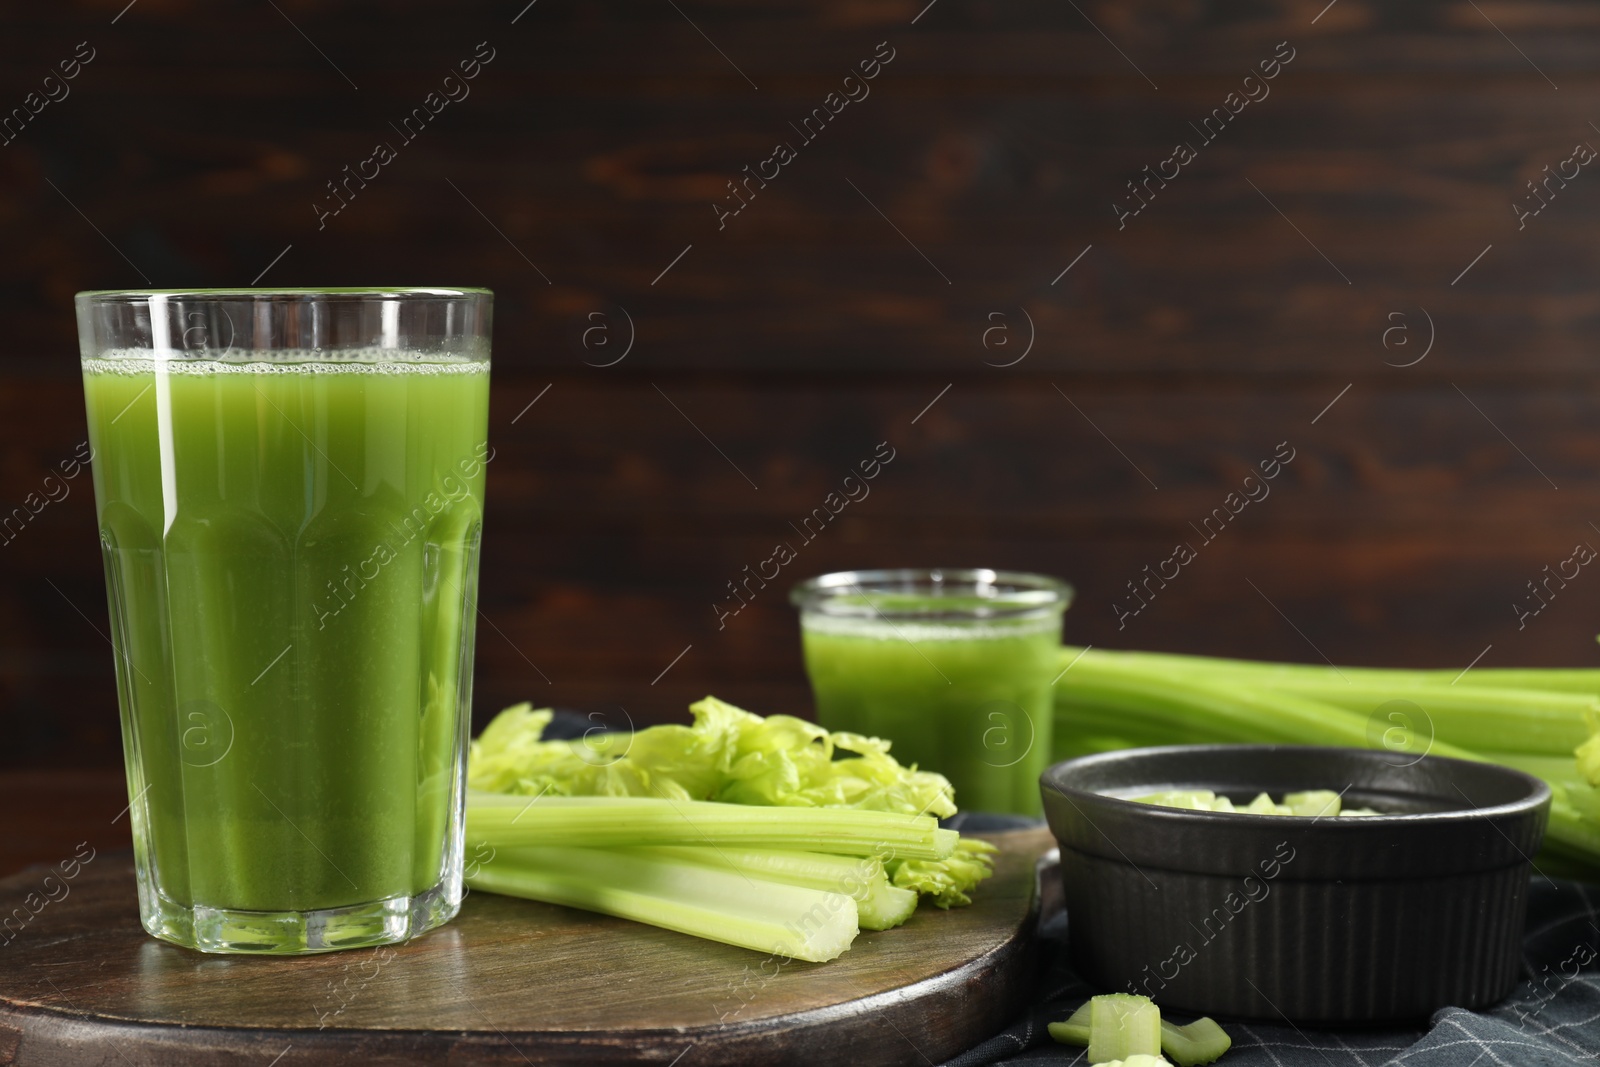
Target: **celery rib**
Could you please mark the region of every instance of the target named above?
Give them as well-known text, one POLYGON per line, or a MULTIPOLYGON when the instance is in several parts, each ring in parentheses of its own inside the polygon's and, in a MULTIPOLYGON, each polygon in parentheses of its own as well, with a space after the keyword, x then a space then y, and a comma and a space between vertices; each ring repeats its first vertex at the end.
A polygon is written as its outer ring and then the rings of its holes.
POLYGON ((1329 668, 1135 652, 1068 649, 1063 654, 1064 671, 1055 685, 1056 758, 1130 745, 1201 743, 1273 743, 1371 747, 1369 716, 1295 691, 1271 688, 1275 681, 1292 689, 1331 691, 1342 675, 1389 699, 1447 687, 1454 680, 1497 692, 1489 701, 1503 701, 1514 685, 1536 685, 1549 676, 1548 692, 1530 694, 1532 704, 1569 722, 1535 744, 1518 740, 1524 714, 1512 707, 1493 714, 1478 697, 1459 697, 1453 709, 1477 707, 1473 736, 1483 742, 1483 751, 1450 742, 1461 735, 1450 709, 1427 708, 1439 734, 1430 740, 1424 732, 1406 731, 1401 751, 1518 766, 1546 780, 1554 792, 1543 852, 1560 859, 1568 871, 1600 872, 1600 794, 1582 780, 1578 758, 1553 746, 1595 691, 1600 670, 1483 669, 1463 676, 1431 671, 1412 672, 1374 668, 1329 668), (1525 747, 1539 751, 1507 754, 1505 750, 1525 747), (1576 704, 1555 696, 1575 693, 1576 704))
POLYGON ((753 950, 813 962, 832 960, 849 948, 859 929, 856 902, 847 895, 796 886, 680 860, 603 849, 543 847, 501 849, 467 879, 472 888, 599 912, 753 950))
POLYGON ((495 847, 554 846, 604 847, 638 845, 707 845, 813 851, 850 855, 925 860, 947 859, 955 850, 959 834, 938 828, 935 818, 857 809, 770 807, 716 802, 623 797, 526 797, 470 791, 467 808, 467 842, 485 841, 495 847))
POLYGON ((763 849, 731 849, 696 846, 664 846, 624 850, 629 853, 697 863, 716 869, 728 870, 791 885, 848 895, 856 901, 859 926, 865 930, 884 930, 903 924, 915 911, 919 894, 889 884, 882 860, 876 857, 843 856, 811 852, 794 852, 763 849))
POLYGON ((1272 690, 1310 697, 1358 713, 1369 714, 1391 700, 1406 700, 1417 704, 1428 715, 1435 737, 1471 749, 1501 748, 1532 754, 1569 754, 1589 736, 1586 715, 1600 708, 1594 698, 1575 694, 1509 690, 1486 686, 1454 687, 1444 684, 1416 682, 1373 683, 1357 679, 1345 683, 1335 680, 1327 682, 1271 681, 1264 684, 1272 690), (1508 716, 1516 716, 1517 730, 1506 731, 1508 716))

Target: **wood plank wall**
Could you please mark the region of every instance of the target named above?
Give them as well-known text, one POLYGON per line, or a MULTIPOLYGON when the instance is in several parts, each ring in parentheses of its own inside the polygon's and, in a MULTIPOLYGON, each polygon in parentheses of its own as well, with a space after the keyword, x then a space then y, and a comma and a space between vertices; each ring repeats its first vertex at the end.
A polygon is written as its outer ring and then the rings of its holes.
MULTIPOLYGON (((23 503, 85 438, 70 303, 75 290, 142 285, 478 284, 498 292, 489 496, 476 695, 478 719, 523 696, 642 723, 672 719, 708 690, 764 711, 807 712, 788 584, 818 571, 856 566, 985 565, 1049 571, 1078 585, 1066 632, 1076 642, 1295 659, 1456 666, 1594 663, 1600 576, 1587 570, 1518 628, 1527 583, 1600 538, 1600 419, 1594 385, 1600 302, 1600 172, 1570 160, 1579 144, 1600 146, 1600 7, 1583 1, 1197 0, 768 0, 206 3, 182 0, 79 0, 11 8, 0 36, 0 110, 56 93, 0 149, 0 515, 23 503), (896 457, 820 537, 802 545, 792 528, 884 441, 896 457), (1295 458, 1213 541, 1193 529, 1283 443, 1295 458), (799 550, 780 578, 720 628, 715 604, 781 540, 799 550), (493 58, 409 141, 394 127, 474 53, 493 58), (893 56, 809 142, 793 129, 865 60, 893 56), (1135 616, 1126 586, 1185 541, 1197 556, 1135 616), (730 218, 727 185, 783 141, 795 155, 730 218), (327 186, 382 142, 395 156, 333 216, 327 186), (1256 95, 1209 141, 1194 127, 1247 91, 1256 95), (43 80, 84 49, 94 56, 66 83, 43 80), (1170 176, 1129 193, 1147 165, 1170 176), (1195 158, 1165 165, 1183 141, 1195 158)), ((120 752, 91 492, 85 475, 0 547, 0 764, 115 765, 120 752)))

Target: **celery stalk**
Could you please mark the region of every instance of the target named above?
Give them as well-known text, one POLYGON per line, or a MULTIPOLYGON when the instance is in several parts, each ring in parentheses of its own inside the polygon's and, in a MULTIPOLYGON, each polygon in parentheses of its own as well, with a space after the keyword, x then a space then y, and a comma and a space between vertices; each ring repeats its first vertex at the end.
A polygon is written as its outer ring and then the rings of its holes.
POLYGON ((1104 994, 1090 1000, 1090 1038, 1086 1060, 1093 1065, 1137 1055, 1159 1055, 1161 1051, 1160 1009, 1149 998, 1127 994, 1104 994))
POLYGON ((729 849, 698 846, 667 846, 621 850, 628 853, 699 863, 717 869, 733 871, 790 885, 849 895, 856 902, 859 925, 863 930, 884 930, 903 924, 915 911, 919 894, 889 885, 882 861, 875 857, 842 856, 811 852, 793 852, 758 849, 729 849))
MULTIPOLYGON (((1472 686, 1554 693, 1572 693, 1600 697, 1600 668, 1505 668, 1477 667, 1465 673, 1458 668, 1422 669, 1333 666, 1250 660, 1171 653, 1093 649, 1086 654, 1091 657, 1113 659, 1130 668, 1166 676, 1190 672, 1210 673, 1254 685, 1268 684, 1272 680, 1343 683, 1347 680, 1373 683, 1472 686)), ((1063 665, 1079 656, 1084 649, 1070 646, 1064 649, 1063 665)))
POLYGON ((599 912, 749 949, 817 963, 831 960, 847 950, 858 932, 856 903, 847 895, 794 886, 680 860, 605 849, 544 847, 500 849, 467 880, 473 888, 599 912))
POLYGON ((1390 700, 1402 699, 1414 702, 1428 714, 1435 737, 1463 747, 1506 749, 1528 753, 1570 755, 1589 735, 1585 716, 1598 706, 1594 696, 1504 689, 1477 685, 1468 687, 1406 682, 1372 683, 1358 679, 1343 683, 1336 678, 1321 682, 1273 680, 1262 683, 1268 689, 1310 697, 1352 711, 1368 714, 1390 700), (1508 718, 1514 718, 1518 726, 1513 732, 1506 729, 1508 718))
POLYGON ((525 797, 472 791, 468 793, 467 834, 468 844, 482 841, 495 848, 562 845, 596 847, 639 845, 706 845, 812 851, 921 860, 945 860, 955 851, 959 834, 938 828, 935 818, 857 809, 770 807, 714 802, 626 797, 525 797))
POLYGON ((1208 1017, 1203 1017, 1183 1027, 1165 1020, 1160 1023, 1162 1052, 1178 1067, 1202 1067, 1215 1061, 1231 1047, 1231 1039, 1215 1021, 1208 1017))
MULTIPOLYGON (((1369 716, 1295 693, 1278 692, 1264 687, 1270 677, 1338 678, 1331 669, 1301 665, 1269 664, 1147 653, 1089 651, 1074 659, 1078 649, 1063 652, 1064 671, 1056 683, 1055 722, 1057 737, 1064 740, 1054 754, 1058 759, 1071 752, 1072 739, 1080 734, 1105 749, 1114 738, 1136 745, 1196 743, 1277 743, 1369 747, 1369 716)), ((1568 870, 1600 871, 1600 816, 1588 814, 1590 803, 1600 798, 1580 781, 1576 759, 1556 779, 1540 773, 1555 791, 1542 855, 1556 856, 1568 870)), ((1491 756, 1416 732, 1406 733, 1404 751, 1491 762, 1491 756)), ((1521 728, 1520 713, 1507 711, 1492 739, 1496 752, 1516 742, 1507 740, 1521 728)), ((1348 668, 1343 672, 1354 679, 1414 673, 1348 668)), ((1550 672, 1557 676, 1554 688, 1573 683, 1574 672, 1550 672)), ((1503 679, 1495 689, 1509 685, 1510 673, 1502 670, 1490 678, 1503 679)), ((1439 681, 1443 672, 1414 672, 1439 681)), ((1517 676, 1528 680, 1543 672, 1529 671, 1517 676)))
POLYGON ((1169 727, 1169 744, 1185 740, 1171 734, 1210 735, 1217 740, 1367 746, 1367 718, 1313 699, 1232 685, 1214 678, 1171 677, 1100 658, 1091 651, 1060 677, 1056 684, 1058 706, 1070 715, 1081 708, 1092 722, 1120 721, 1125 729, 1169 727))

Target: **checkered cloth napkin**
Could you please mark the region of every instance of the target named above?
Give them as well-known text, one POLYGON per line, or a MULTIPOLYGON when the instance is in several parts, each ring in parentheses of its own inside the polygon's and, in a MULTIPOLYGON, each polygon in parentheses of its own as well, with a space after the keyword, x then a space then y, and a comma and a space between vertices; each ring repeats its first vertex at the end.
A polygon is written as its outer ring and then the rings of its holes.
MULTIPOLYGON (((1448 1007, 1435 1012, 1425 1027, 1342 1030, 1303 1030, 1287 1025, 1223 1023, 1234 1042, 1220 1067, 1597 1067, 1600 1063, 1600 886, 1535 877, 1531 888, 1527 931, 1523 941, 1524 978, 1507 1001, 1479 1013, 1448 1007)), ((1047 1034, 1046 1023, 1062 1019, 1095 992, 1067 966, 1065 953, 1066 915, 1055 914, 1040 928, 1048 964, 1029 1014, 1004 1031, 949 1061, 944 1067, 1068 1067, 1085 1067, 1084 1048, 1056 1044, 1047 1034)), ((962 829, 985 830, 975 818, 962 829)))

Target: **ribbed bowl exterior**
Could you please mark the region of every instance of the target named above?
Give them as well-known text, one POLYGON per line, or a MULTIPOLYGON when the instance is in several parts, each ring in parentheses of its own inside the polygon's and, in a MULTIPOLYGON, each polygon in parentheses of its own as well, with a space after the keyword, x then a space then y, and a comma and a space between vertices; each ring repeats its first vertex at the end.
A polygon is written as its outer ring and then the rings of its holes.
POLYGON ((1503 767, 1431 757, 1399 768, 1386 752, 1294 746, 1187 746, 1108 753, 1055 765, 1042 777, 1046 814, 1059 844, 1073 962, 1086 979, 1108 991, 1147 994, 1163 1007, 1203 1014, 1324 1025, 1421 1018, 1442 1007, 1481 1008, 1505 997, 1517 981, 1531 861, 1543 837, 1550 795, 1542 781, 1503 767), (1345 793, 1347 801, 1401 814, 1362 818, 1266 816, 1189 811, 1131 802, 1132 796, 1175 787, 1208 788, 1235 796, 1325 787, 1345 793))
POLYGON ((1074 964, 1088 980, 1109 990, 1150 996, 1163 1006, 1190 1012, 1313 1024, 1355 1023, 1421 1017, 1446 1004, 1475 1009, 1503 999, 1517 980, 1529 864, 1473 875, 1364 882, 1260 880, 1246 890, 1240 878, 1164 871, 1063 850, 1061 864, 1074 964))

